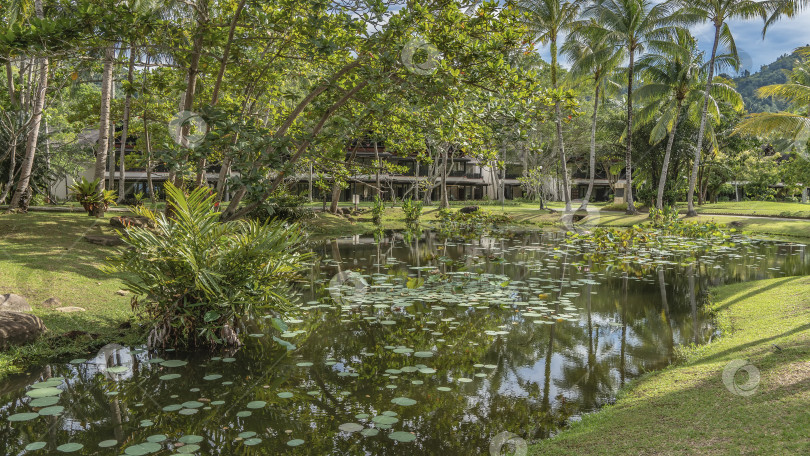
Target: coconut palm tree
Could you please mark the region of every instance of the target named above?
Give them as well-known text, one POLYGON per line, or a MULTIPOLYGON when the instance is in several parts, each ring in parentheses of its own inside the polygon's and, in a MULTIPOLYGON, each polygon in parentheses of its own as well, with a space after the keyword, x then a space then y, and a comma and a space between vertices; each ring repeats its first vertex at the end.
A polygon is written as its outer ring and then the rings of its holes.
POLYGON ((615 84, 609 78, 621 62, 621 53, 605 39, 606 31, 600 27, 595 19, 583 23, 575 29, 574 33, 570 34, 561 51, 573 62, 570 74, 573 78, 586 78, 592 81, 594 85, 593 108, 591 127, 589 166, 589 184, 579 210, 586 210, 591 197, 594 184, 596 161, 596 131, 599 108, 601 99, 615 84))
MULTIPOLYGON (((675 136, 684 107, 688 107, 692 117, 701 112, 697 107, 706 99, 710 100, 712 119, 717 120, 720 114, 716 109, 718 101, 729 103, 736 111, 742 111, 744 105, 742 97, 729 85, 721 80, 711 81, 710 92, 705 98, 704 80, 707 76, 709 64, 702 61, 702 53, 698 50, 696 40, 687 30, 679 29, 655 52, 649 53, 639 60, 638 66, 646 82, 635 94, 636 100, 647 104, 638 113, 639 124, 655 121, 650 138, 650 143, 655 144, 668 137, 657 193, 656 206, 659 210, 663 210, 663 201, 670 159, 675 136), (673 42, 676 46, 668 45, 673 42)), ((717 61, 728 62, 736 61, 734 57, 729 55, 717 56, 717 61)), ((697 124, 700 118, 689 118, 697 124)))
MULTIPOLYGON (((558 88, 557 68, 558 64, 558 45, 561 34, 570 30, 577 20, 581 7, 581 0, 568 1, 564 0, 524 0, 519 2, 519 8, 526 14, 526 23, 530 31, 541 44, 549 44, 551 57, 551 76, 552 88, 556 92, 558 88)), ((555 146, 559 156, 564 189, 565 212, 571 212, 570 187, 567 172, 567 166, 562 131, 562 119, 560 102, 556 101, 554 106, 555 112, 554 118, 556 130, 556 139, 555 146)))
POLYGON ((632 189, 632 143, 633 121, 633 85, 635 78, 635 59, 644 52, 651 41, 661 41, 678 26, 688 23, 688 19, 678 12, 673 12, 673 2, 656 3, 651 0, 598 0, 595 4, 587 8, 584 13, 585 17, 594 18, 606 32, 605 40, 622 49, 627 60, 627 104, 625 168, 627 186, 626 190, 627 214, 636 214, 632 189))
POLYGON ((796 49, 801 54, 807 56, 806 60, 795 66, 788 83, 765 86, 760 88, 757 93, 759 97, 771 97, 787 101, 793 106, 793 112, 763 113, 753 114, 749 116, 735 128, 735 132, 760 135, 771 135, 776 134, 791 141, 794 147, 804 148, 810 138, 810 47, 796 49))
MULTIPOLYGON (((748 19, 760 17, 765 21, 767 13, 765 3, 754 0, 681 0, 683 6, 682 11, 685 16, 697 18, 704 22, 710 22, 714 27, 714 38, 709 63, 709 71, 704 92, 705 96, 699 125, 697 143, 689 184, 687 216, 696 216, 697 214, 694 208, 694 196, 706 128, 706 120, 709 104, 709 96, 714 74, 718 47, 721 43, 738 62, 736 46, 727 21, 731 19, 748 19)), ((739 64, 735 64, 735 69, 739 64)))

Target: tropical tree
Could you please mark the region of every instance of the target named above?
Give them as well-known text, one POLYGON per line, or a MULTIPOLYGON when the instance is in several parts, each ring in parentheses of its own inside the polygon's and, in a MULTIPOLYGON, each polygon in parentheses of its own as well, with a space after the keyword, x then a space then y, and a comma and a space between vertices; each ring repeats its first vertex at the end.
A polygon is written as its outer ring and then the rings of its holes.
POLYGON ((597 121, 601 101, 600 96, 606 96, 610 89, 615 85, 610 78, 620 63, 621 53, 605 39, 607 31, 598 26, 596 20, 592 19, 578 26, 574 33, 570 34, 568 39, 562 48, 562 52, 573 62, 570 74, 572 78, 586 78, 592 81, 594 87, 590 142, 589 167, 589 182, 586 193, 581 202, 580 210, 586 210, 591 197, 595 179, 596 157, 596 143, 597 121))
MULTIPOLYGON (((519 8, 525 13, 525 20, 529 31, 541 44, 549 44, 551 56, 551 78, 552 88, 555 92, 559 89, 557 72, 558 62, 558 44, 562 33, 570 30, 575 23, 580 11, 582 3, 578 0, 571 1, 559 0, 527 0, 519 3, 519 8)), ((557 96, 554 106, 555 113, 554 117, 556 136, 555 147, 559 155, 564 191, 565 211, 570 212, 572 208, 570 197, 570 186, 567 173, 567 165, 562 130, 561 97, 557 96)))
POLYGON ((709 104, 709 96, 713 80, 715 67, 717 63, 717 51, 721 43, 735 59, 734 68, 740 66, 735 43, 727 21, 733 19, 749 19, 760 17, 765 21, 767 11, 763 2, 752 0, 682 0, 682 12, 686 17, 697 18, 705 22, 711 22, 714 28, 714 38, 709 62, 708 77, 705 83, 704 99, 698 132, 697 145, 690 178, 687 199, 688 205, 687 216, 697 216, 694 206, 694 196, 706 128, 706 121, 709 104))
MULTIPOLYGON (((639 68, 647 83, 636 92, 636 99, 647 104, 638 114, 639 124, 656 120, 650 136, 650 143, 655 144, 668 137, 656 198, 656 208, 663 210, 664 194, 672 149, 683 109, 688 106, 690 114, 701 113, 696 107, 706 99, 710 100, 712 117, 716 119, 720 116, 717 105, 720 101, 730 103, 735 110, 742 111, 744 104, 741 96, 723 80, 715 80, 711 82, 709 96, 704 96, 704 80, 708 72, 708 63, 702 62, 702 53, 698 50, 696 41, 688 31, 681 29, 674 32, 668 43, 674 43, 678 46, 662 46, 660 51, 648 53, 639 62, 639 68)), ((717 58, 724 61, 733 60, 732 56, 724 55, 717 58)), ((700 122, 700 118, 688 120, 700 122)))
POLYGON ((679 13, 673 13, 673 2, 656 3, 651 0, 600 0, 585 10, 584 15, 589 18, 594 18, 606 32, 604 39, 622 49, 627 62, 627 98, 625 168, 627 186, 626 190, 627 210, 628 215, 637 213, 634 203, 633 194, 632 167, 633 99, 633 86, 635 79, 635 65, 637 56, 643 54, 651 41, 661 41, 667 37, 675 27, 687 23, 687 19, 679 13))

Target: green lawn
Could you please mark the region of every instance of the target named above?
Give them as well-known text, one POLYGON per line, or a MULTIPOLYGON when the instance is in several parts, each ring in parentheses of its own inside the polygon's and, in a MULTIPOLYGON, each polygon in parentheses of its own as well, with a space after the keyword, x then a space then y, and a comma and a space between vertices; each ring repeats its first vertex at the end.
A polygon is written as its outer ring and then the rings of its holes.
POLYGON ((747 201, 743 202, 726 202, 711 204, 706 204, 696 207, 696 211, 700 214, 717 214, 740 215, 764 216, 798 218, 810 218, 810 204, 806 204, 786 202, 776 202, 747 201))
POLYGON ((114 254, 115 248, 93 245, 81 239, 84 234, 112 234, 108 216, 98 219, 81 214, 35 213, 0 215, 0 293, 15 293, 26 297, 33 308, 32 313, 40 317, 49 330, 47 336, 28 346, 16 347, 0 353, 0 377, 15 371, 29 363, 42 362, 55 355, 85 352, 95 346, 130 336, 133 331, 118 328, 132 317, 129 302, 131 298, 115 294, 121 286, 120 281, 100 270, 105 257, 114 254), (63 306, 83 307, 87 312, 63 313, 44 307, 41 302, 51 297, 59 298, 63 306), (64 337, 69 331, 82 331, 64 337))
MULTIPOLYGON (((780 455, 809 454, 810 450, 810 327, 810 277, 792 277, 737 284, 718 288, 713 292, 712 309, 716 312, 722 335, 719 339, 692 352, 685 363, 642 377, 621 394, 616 404, 589 415, 556 437, 533 446, 530 455, 780 455), (733 394, 723 382, 723 369, 733 360, 744 360, 759 370, 760 380, 754 393, 749 396, 733 394)), ((740 371, 734 379, 740 383, 747 382, 746 374, 740 371)))

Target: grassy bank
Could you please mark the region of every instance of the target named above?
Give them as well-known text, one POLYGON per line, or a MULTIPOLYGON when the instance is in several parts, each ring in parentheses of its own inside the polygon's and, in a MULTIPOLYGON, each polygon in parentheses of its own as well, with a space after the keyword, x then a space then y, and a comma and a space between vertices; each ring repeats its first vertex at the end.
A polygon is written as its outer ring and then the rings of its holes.
POLYGON ((14 347, 0 353, 0 377, 19 371, 27 365, 41 363, 56 356, 82 353, 111 341, 122 341, 133 336, 133 330, 121 328, 131 319, 130 297, 115 294, 122 285, 117 278, 106 274, 100 269, 106 257, 115 253, 115 248, 92 245, 81 238, 87 234, 113 234, 108 217, 95 218, 80 214, 29 213, 25 214, 0 214, 0 293, 15 293, 26 297, 33 308, 32 313, 40 317, 48 329, 46 336, 27 346, 14 347), (63 306, 74 306, 84 308, 85 312, 62 313, 43 305, 43 301, 52 297, 58 298, 63 306))
MULTIPOLYGON (((590 415, 556 437, 533 446, 530 455, 630 455, 643 454, 690 455, 749 454, 753 455, 806 454, 810 448, 810 415, 806 412, 810 398, 810 277, 790 277, 724 286, 715 290, 711 305, 717 316, 722 336, 716 341, 693 352, 683 364, 644 376, 620 394, 616 404, 590 415), (760 380, 754 394, 747 396, 732 393, 723 382, 723 369, 733 360, 743 360, 759 370, 760 380)), ((740 384, 748 379, 743 371, 733 378, 740 384)))

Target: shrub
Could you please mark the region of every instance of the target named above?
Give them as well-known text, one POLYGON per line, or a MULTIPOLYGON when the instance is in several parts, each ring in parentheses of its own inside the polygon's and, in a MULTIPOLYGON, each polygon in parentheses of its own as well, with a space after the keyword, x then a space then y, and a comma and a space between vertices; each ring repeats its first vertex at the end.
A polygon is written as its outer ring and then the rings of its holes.
POLYGON ((305 206, 307 199, 303 196, 286 193, 281 193, 275 195, 263 202, 254 210, 248 216, 248 218, 259 220, 278 219, 289 221, 300 221, 309 219, 314 216, 314 212, 305 206))
POLYGON ((81 181, 74 182, 70 189, 76 199, 90 215, 97 210, 104 212, 117 200, 117 193, 113 190, 102 190, 99 194, 98 187, 100 180, 89 181, 82 177, 81 181))
POLYGON ((417 226, 422 213, 423 207, 423 203, 420 201, 414 201, 410 198, 408 198, 403 201, 402 208, 405 216, 405 220, 406 226, 411 227, 417 226))
POLYGON ((372 220, 375 225, 380 226, 382 222, 382 217, 384 213, 385 209, 385 205, 382 199, 376 194, 373 201, 372 212, 372 220))
POLYGON ((199 188, 187 195, 169 183, 166 187, 167 201, 172 207, 172 219, 142 206, 134 209, 137 214, 154 221, 154 230, 143 228, 128 229, 123 239, 128 248, 118 256, 109 259, 108 271, 121 273, 126 288, 135 294, 132 303, 133 310, 148 321, 152 328, 148 345, 195 346, 221 344, 238 344, 244 320, 266 315, 280 314, 290 310, 289 284, 298 278, 298 272, 308 255, 299 253, 303 238, 296 226, 287 226, 275 220, 265 222, 247 221, 219 222, 220 213, 215 210, 214 199, 207 189, 199 188))

